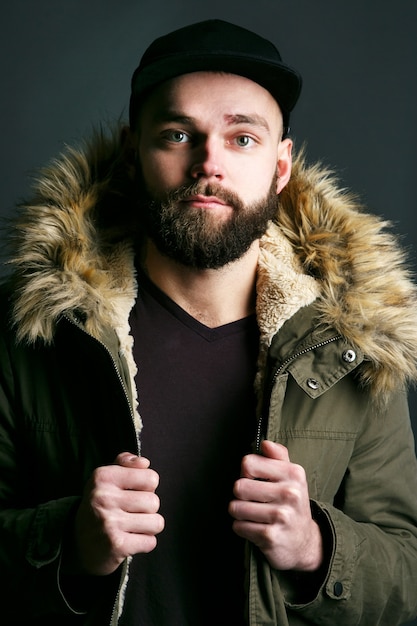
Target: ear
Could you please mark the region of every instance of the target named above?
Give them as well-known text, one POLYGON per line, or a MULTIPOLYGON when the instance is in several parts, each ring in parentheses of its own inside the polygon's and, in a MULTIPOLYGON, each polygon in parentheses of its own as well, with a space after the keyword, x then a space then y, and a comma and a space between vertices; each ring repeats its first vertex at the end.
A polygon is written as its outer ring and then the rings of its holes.
POLYGON ((131 130, 128 126, 123 126, 120 133, 120 140, 123 158, 126 166, 126 170, 129 177, 133 180, 135 176, 136 168, 137 153, 136 146, 136 136, 131 130))
POLYGON ((277 173, 278 173, 277 190, 277 194, 279 194, 288 182, 290 178, 291 174, 292 164, 292 149, 293 143, 291 139, 287 138, 279 142, 278 150, 277 173))

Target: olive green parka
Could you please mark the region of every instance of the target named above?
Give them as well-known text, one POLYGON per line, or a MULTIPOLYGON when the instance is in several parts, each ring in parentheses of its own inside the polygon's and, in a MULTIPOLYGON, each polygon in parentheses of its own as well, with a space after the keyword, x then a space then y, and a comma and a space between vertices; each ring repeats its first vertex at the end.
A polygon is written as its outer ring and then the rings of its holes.
MULTIPOLYGON (((296 158, 291 180, 280 196, 276 219, 262 238, 257 275, 257 316, 261 336, 256 387, 260 404, 254 424, 255 448, 264 437, 287 445, 291 461, 301 464, 307 473, 313 515, 322 529, 326 551, 325 565, 317 575, 274 571, 257 548, 247 544, 247 615, 250 626, 317 624, 321 626, 394 626, 417 615, 417 466, 407 404, 407 385, 416 378, 417 330, 416 289, 405 266, 405 258, 386 222, 364 212, 354 197, 340 189, 332 174, 320 165, 307 165, 301 152, 296 158)), ((11 231, 12 258, 10 276, 2 290, 0 352, 0 567, 1 623, 5 625, 115 625, 122 609, 129 564, 125 563, 113 576, 83 579, 61 571, 62 549, 85 484, 95 467, 112 462, 120 451, 140 452, 141 421, 134 381, 136 371, 128 320, 137 293, 132 232, 136 210, 133 191, 125 174, 119 131, 110 136, 98 131, 91 141, 62 155, 39 174, 32 199, 21 206, 11 231)))

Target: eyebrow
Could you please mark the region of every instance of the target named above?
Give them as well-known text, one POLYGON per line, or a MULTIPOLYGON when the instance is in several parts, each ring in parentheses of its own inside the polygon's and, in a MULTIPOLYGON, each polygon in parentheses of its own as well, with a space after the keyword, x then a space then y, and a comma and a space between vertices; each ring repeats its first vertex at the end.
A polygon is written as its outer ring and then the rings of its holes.
POLYGON ((154 120, 158 123, 166 123, 175 122, 183 124, 193 125, 197 122, 193 117, 187 116, 178 112, 171 110, 162 110, 154 115, 154 120))
POLYGON ((264 128, 267 132, 271 131, 269 125, 266 119, 260 115, 254 114, 249 115, 241 114, 231 114, 229 115, 225 115, 225 119, 228 125, 234 125, 245 124, 264 128))

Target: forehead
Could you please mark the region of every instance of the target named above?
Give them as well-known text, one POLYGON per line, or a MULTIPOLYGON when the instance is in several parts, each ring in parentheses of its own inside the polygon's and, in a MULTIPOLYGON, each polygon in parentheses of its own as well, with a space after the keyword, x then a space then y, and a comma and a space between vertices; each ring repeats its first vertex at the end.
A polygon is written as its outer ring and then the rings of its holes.
POLYGON ((194 72, 177 77, 163 83, 154 90, 143 104, 142 112, 149 121, 156 120, 172 113, 189 116, 198 119, 217 118, 231 116, 259 116, 267 120, 269 124, 282 124, 282 116, 277 102, 269 92, 256 82, 241 76, 233 74, 214 72, 194 72))

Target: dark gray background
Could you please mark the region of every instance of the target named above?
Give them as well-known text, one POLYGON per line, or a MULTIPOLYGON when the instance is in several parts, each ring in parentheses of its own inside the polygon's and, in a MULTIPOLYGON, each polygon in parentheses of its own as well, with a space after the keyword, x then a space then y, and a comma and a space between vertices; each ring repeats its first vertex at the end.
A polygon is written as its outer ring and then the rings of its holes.
MULTIPOLYGON (((303 94, 292 120, 292 130, 298 146, 307 141, 309 161, 319 159, 339 172, 342 184, 356 191, 371 210, 393 221, 395 229, 408 249, 411 266, 415 273, 417 244, 415 183, 417 159, 417 90, 416 71, 417 49, 417 0, 339 0, 211 0, 203 4, 194 0, 15 0, 2 9, 0 48, 2 94, 0 112, 2 141, 1 162, 2 177, 0 215, 9 215, 16 201, 26 194, 31 173, 61 150, 64 144, 76 141, 91 130, 98 121, 109 121, 126 115, 130 78, 144 49, 157 36, 191 22, 214 17, 229 20, 254 30, 276 43, 286 61, 300 70, 304 78, 303 94)), ((417 433, 417 395, 413 391, 410 398, 413 424, 417 433)))

